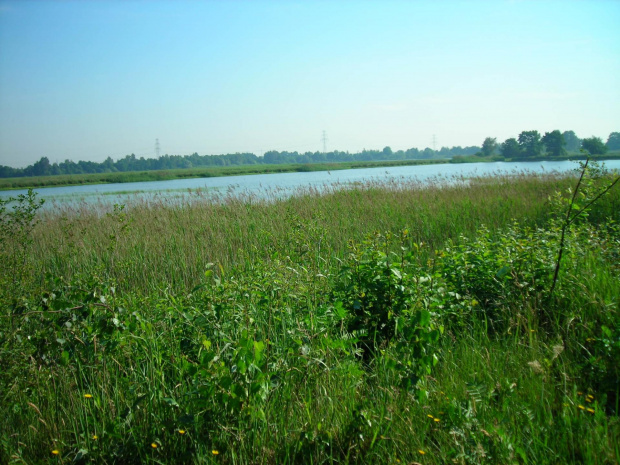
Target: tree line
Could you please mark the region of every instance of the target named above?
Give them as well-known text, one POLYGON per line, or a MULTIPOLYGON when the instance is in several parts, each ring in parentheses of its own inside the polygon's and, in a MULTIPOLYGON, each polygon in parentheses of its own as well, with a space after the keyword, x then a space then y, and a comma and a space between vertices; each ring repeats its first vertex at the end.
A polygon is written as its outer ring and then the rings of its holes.
POLYGON ((542 135, 537 131, 522 131, 517 138, 510 138, 499 145, 496 138, 487 137, 484 141, 479 155, 488 156, 499 155, 504 158, 513 160, 528 159, 533 159, 541 157, 561 157, 566 155, 570 152, 577 152, 584 149, 592 155, 603 155, 609 151, 620 151, 620 132, 612 132, 605 144, 600 137, 593 137, 581 139, 572 131, 563 131, 555 130, 542 135))
POLYGON ((389 146, 381 150, 366 150, 356 153, 339 151, 325 152, 309 152, 267 151, 262 158, 252 153, 240 153, 217 155, 200 155, 196 153, 189 155, 164 155, 157 158, 138 158, 133 153, 115 161, 110 157, 101 163, 90 161, 80 161, 76 162, 69 160, 59 163, 50 163, 48 157, 43 157, 38 161, 24 168, 14 168, 0 165, 0 178, 77 174, 184 169, 190 168, 258 164, 286 164, 293 163, 304 164, 334 162, 343 162, 451 158, 458 155, 472 155, 481 150, 478 146, 464 147, 457 146, 450 148, 444 147, 437 151, 428 148, 421 150, 414 148, 406 150, 393 151, 389 146))
POLYGON ((428 147, 422 150, 416 148, 394 151, 388 146, 380 150, 363 150, 354 154, 347 151, 311 152, 268 151, 261 157, 251 153, 240 153, 216 155, 164 155, 157 158, 137 158, 134 153, 114 161, 110 156, 103 162, 65 160, 60 163, 51 163, 45 156, 35 163, 24 168, 16 168, 0 165, 0 178, 57 175, 161 170, 256 164, 301 164, 341 162, 409 160, 420 159, 445 159, 475 155, 516 160, 544 157, 561 157, 570 152, 578 152, 581 148, 593 155, 599 155, 611 151, 620 150, 620 132, 611 132, 606 144, 598 137, 579 139, 573 131, 562 132, 555 130, 542 135, 537 131, 522 131, 517 138, 510 138, 500 144, 496 138, 487 137, 481 146, 456 147, 443 147, 439 150, 434 150, 428 147))

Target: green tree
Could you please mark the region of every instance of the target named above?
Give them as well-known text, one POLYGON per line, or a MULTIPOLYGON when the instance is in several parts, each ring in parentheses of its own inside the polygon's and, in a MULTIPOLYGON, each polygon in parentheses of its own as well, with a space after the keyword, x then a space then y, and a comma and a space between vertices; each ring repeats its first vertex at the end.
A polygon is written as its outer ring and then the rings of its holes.
POLYGON ((422 153, 421 158, 428 159, 434 158, 435 156, 435 152, 433 149, 426 147, 422 153))
POLYGON ((578 151, 581 147, 581 139, 576 135, 574 131, 566 131, 562 133, 566 144, 566 150, 569 152, 574 152, 578 151))
POLYGON ((41 159, 25 169, 27 176, 43 176, 51 174, 51 165, 49 159, 46 157, 42 157, 41 159))
POLYGON ((274 164, 281 163, 281 158, 279 152, 278 152, 274 150, 266 152, 265 153, 263 157, 264 163, 270 164, 274 164))
POLYGON ((519 134, 518 141, 523 156, 528 158, 532 158, 537 157, 541 155, 543 146, 542 144, 541 137, 538 131, 534 130, 530 131, 524 131, 519 134))
POLYGON ((565 147, 566 143, 562 134, 559 130, 553 130, 555 131, 545 133, 542 140, 547 152, 553 156, 558 157, 566 154, 565 147))
POLYGON ((116 172, 117 170, 111 157, 107 157, 105 161, 102 164, 103 172, 116 172))
POLYGON ((598 137, 593 136, 590 138, 584 138, 582 141, 582 149, 586 150, 592 155, 601 155, 607 153, 607 146, 603 143, 602 139, 598 137))
POLYGON ((608 149, 609 150, 613 151, 620 150, 620 132, 612 132, 609 136, 606 145, 608 149))
POLYGON ((498 147, 497 139, 496 138, 486 137, 482 145, 482 152, 483 156, 488 157, 492 155, 498 147))
POLYGON ((513 158, 521 156, 521 149, 518 142, 515 138, 509 138, 502 144, 500 150, 502 155, 506 158, 513 158))

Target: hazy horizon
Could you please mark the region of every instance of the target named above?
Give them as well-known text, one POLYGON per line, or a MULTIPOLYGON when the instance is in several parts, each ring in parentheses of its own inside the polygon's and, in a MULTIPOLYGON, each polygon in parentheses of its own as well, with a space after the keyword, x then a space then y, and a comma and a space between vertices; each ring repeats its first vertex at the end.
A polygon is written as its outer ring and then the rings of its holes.
POLYGON ((353 152, 390 146, 394 150, 414 148, 439 147, 481 145, 485 137, 495 137, 501 142, 526 130, 573 130, 580 137, 599 136, 605 141, 609 133, 620 130, 620 1, 575 2, 506 0, 429 2, 267 1, 144 2, 0 1, 0 164, 22 168, 46 156, 52 163, 70 159, 102 162, 109 156, 115 160, 133 152, 137 157, 155 157, 155 139, 160 141, 160 153, 175 155, 249 152, 261 155, 267 150, 310 152, 323 150, 322 131, 327 131, 327 149, 353 152))

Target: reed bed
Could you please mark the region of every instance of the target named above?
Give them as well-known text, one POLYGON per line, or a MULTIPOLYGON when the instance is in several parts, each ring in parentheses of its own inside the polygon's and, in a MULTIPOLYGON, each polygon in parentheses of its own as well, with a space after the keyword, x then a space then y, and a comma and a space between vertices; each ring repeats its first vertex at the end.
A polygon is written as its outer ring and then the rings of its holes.
POLYGON ((620 457, 619 383, 620 285, 620 191, 613 187, 568 228, 559 282, 551 292, 562 224, 568 207, 577 211, 614 179, 590 172, 573 200, 574 175, 517 173, 486 178, 443 179, 426 184, 399 179, 345 186, 308 187, 292 196, 276 190, 259 195, 197 192, 181 198, 135 197, 123 205, 68 204, 36 213, 37 223, 3 221, 0 299, 0 463, 210 463, 243 464, 351 463, 494 464, 617 463, 620 457))
POLYGON ((207 263, 218 263, 226 268, 259 260, 268 260, 275 254, 286 256, 291 254, 295 236, 304 233, 307 248, 321 247, 325 258, 342 256, 350 239, 358 240, 375 231, 395 231, 409 227, 411 241, 424 242, 429 253, 443 246, 446 240, 474 234, 481 225, 494 229, 503 227, 514 219, 532 226, 542 225, 549 217, 548 198, 554 191, 568 187, 569 179, 558 174, 535 176, 518 174, 496 176, 491 183, 488 178, 458 179, 440 179, 427 183, 395 179, 385 182, 375 181, 353 187, 338 185, 302 189, 289 199, 281 200, 284 194, 275 190, 256 194, 206 193, 198 191, 180 198, 137 197, 128 201, 121 212, 106 203, 63 206, 46 213, 34 233, 33 259, 39 270, 67 277, 101 267, 124 287, 145 292, 170 287, 177 289, 191 287, 199 283, 207 263))

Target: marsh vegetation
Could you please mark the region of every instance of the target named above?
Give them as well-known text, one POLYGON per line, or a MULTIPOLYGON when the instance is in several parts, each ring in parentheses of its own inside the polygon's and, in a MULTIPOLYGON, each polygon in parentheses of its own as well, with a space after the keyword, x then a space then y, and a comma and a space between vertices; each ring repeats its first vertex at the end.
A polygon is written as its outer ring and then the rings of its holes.
POLYGON ((222 195, 216 201, 195 196, 182 202, 134 200, 122 205, 67 205, 43 212, 33 192, 1 206, 0 252, 0 463, 422 463, 426 464, 563 463, 613 464, 620 460, 619 386, 620 358, 620 193, 613 174, 588 166, 577 190, 575 176, 564 174, 518 174, 421 184, 409 181, 370 182, 347 188, 303 189, 287 200, 249 194, 222 195), (555 280, 561 241, 563 258, 555 280))

